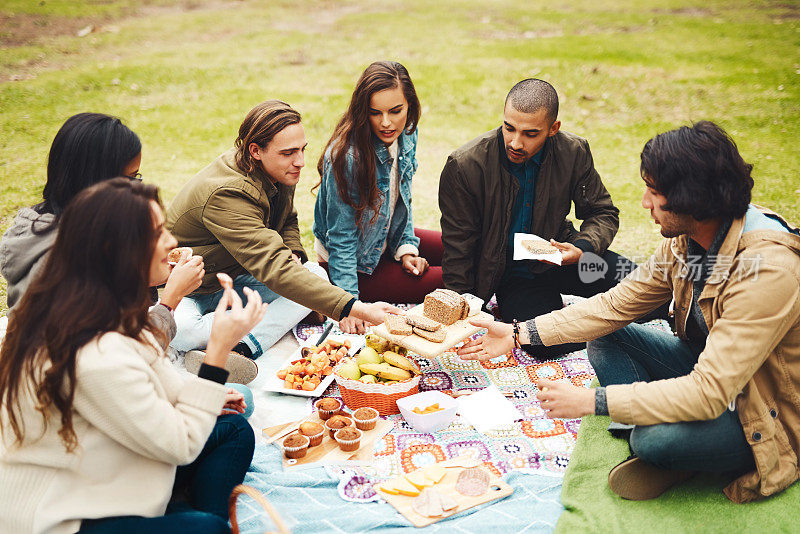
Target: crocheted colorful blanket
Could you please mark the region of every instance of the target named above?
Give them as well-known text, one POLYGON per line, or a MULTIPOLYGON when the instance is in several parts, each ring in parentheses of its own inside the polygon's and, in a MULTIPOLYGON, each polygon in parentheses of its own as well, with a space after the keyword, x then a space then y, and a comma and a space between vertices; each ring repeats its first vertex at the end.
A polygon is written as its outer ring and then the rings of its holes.
MULTIPOLYGON (((373 477, 380 479, 389 478, 468 451, 485 462, 484 466, 499 476, 517 469, 562 477, 577 437, 580 419, 549 419, 535 395, 538 390, 534 383, 540 378, 569 381, 578 386, 589 386, 595 375, 584 350, 549 361, 536 361, 523 351, 517 349, 502 357, 486 362, 462 361, 453 349, 434 359, 413 355, 423 372, 419 390, 481 389, 493 383, 502 391, 513 393, 511 400, 523 415, 523 419, 515 423, 512 429, 482 434, 457 419, 447 428, 432 434, 417 433, 400 415, 389 416, 395 427, 376 445, 373 477)), ((301 345, 322 332, 322 326, 299 325, 294 331, 301 345)), ((341 397, 335 383, 326 391, 325 396, 341 397)))

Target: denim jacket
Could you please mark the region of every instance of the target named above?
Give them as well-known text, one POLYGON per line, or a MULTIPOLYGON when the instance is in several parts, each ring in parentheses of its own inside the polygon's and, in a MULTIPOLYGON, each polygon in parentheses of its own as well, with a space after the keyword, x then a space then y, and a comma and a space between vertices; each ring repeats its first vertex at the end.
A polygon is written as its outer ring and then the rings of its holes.
MULTIPOLYGON (((401 134, 398 140, 398 163, 399 197, 392 217, 389 221, 389 192, 392 161, 387 147, 373 134, 372 139, 377 158, 376 165, 376 176, 381 202, 377 219, 370 223, 375 211, 368 209, 363 212, 360 225, 356 224, 354 209, 342 201, 334 177, 330 149, 325 154, 321 184, 316 201, 313 231, 315 236, 329 253, 329 274, 331 282, 355 296, 359 295, 357 272, 371 274, 379 262, 384 243, 392 254, 402 245, 409 244, 418 247, 419 240, 414 233, 411 208, 411 191, 412 177, 418 166, 415 155, 418 131, 410 135, 401 134)), ((346 178, 350 186, 349 190, 354 200, 358 199, 354 184, 352 150, 347 153, 348 172, 346 178)))

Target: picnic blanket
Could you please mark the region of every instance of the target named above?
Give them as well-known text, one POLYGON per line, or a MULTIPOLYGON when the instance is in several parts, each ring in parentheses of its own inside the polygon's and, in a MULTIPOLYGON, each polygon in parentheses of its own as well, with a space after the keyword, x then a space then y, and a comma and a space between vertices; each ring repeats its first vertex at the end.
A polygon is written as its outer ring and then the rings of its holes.
POLYGON ((598 416, 585 416, 581 425, 577 443, 564 478, 561 499, 565 509, 558 522, 556 531, 564 533, 579 532, 726 532, 792 532, 798 530, 796 511, 800 506, 800 484, 796 483, 783 492, 765 500, 746 504, 734 504, 725 497, 721 490, 729 480, 718 476, 698 475, 684 484, 674 487, 657 499, 646 501, 627 501, 613 494, 608 487, 607 480, 609 470, 630 455, 626 440, 613 438, 606 430, 611 418, 598 416))
MULTIPOLYGON (((415 432, 400 415, 387 416, 394 424, 393 430, 377 443, 375 451, 376 478, 385 479, 467 452, 484 461, 484 466, 499 476, 513 470, 519 469, 554 476, 563 476, 577 437, 579 419, 550 419, 542 409, 536 395, 535 382, 540 378, 569 381, 578 386, 588 386, 595 376, 584 349, 551 361, 538 362, 521 350, 515 349, 507 355, 485 362, 461 360, 453 349, 434 359, 413 355, 423 374, 420 383, 420 390, 482 389, 494 383, 500 390, 513 393, 512 402, 524 417, 509 429, 482 434, 458 419, 447 428, 432 434, 415 432)), ((313 327, 304 324, 294 331, 301 345, 314 338, 323 330, 321 326, 313 327)), ((341 397, 335 383, 325 392, 325 396, 341 397)))
MULTIPOLYGON (((261 444, 256 447, 254 458, 245 482, 261 491, 270 501, 293 533, 315 533, 379 531, 388 533, 410 528, 412 524, 388 504, 382 501, 354 504, 341 498, 337 489, 341 479, 324 467, 284 472, 281 467, 281 451, 274 446, 261 444)), ((553 531, 557 519, 562 510, 559 498, 562 478, 512 473, 505 480, 516 489, 512 495, 491 505, 471 509, 425 528, 421 532, 452 532, 477 533, 492 530, 503 532, 549 533, 553 531)), ((274 528, 269 519, 256 503, 244 495, 239 500, 237 511, 242 534, 260 534, 274 528)))

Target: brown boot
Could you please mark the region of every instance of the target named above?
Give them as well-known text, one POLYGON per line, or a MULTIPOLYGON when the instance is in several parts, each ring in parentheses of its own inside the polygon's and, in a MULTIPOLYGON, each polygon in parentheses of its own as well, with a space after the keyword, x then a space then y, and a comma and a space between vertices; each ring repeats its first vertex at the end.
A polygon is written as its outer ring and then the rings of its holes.
POLYGON ((613 468, 610 472, 608 478, 609 487, 616 494, 625 499, 632 500, 649 500, 657 497, 673 486, 690 478, 694 473, 690 471, 675 471, 660 468, 647 463, 637 457, 630 457, 613 468))

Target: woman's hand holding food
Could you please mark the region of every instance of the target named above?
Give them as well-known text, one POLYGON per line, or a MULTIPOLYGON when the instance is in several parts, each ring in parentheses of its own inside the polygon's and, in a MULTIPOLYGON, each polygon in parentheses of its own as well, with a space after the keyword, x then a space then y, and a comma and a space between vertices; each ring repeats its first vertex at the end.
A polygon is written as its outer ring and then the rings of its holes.
POLYGON ((229 388, 226 393, 225 403, 222 409, 221 415, 230 414, 242 414, 246 411, 247 405, 244 399, 244 395, 240 392, 232 388, 229 388))
POLYGON ((161 302, 165 304, 174 310, 180 302, 182 298, 200 287, 205 272, 204 267, 203 257, 196 255, 192 256, 188 251, 183 251, 183 253, 175 266, 173 267, 165 285, 160 298, 161 302))
POLYGON ((472 325, 487 329, 487 333, 463 345, 456 353, 464 360, 487 360, 507 353, 514 347, 513 326, 509 324, 495 321, 491 319, 479 318, 474 318, 469 321, 472 325))
POLYGON ((361 319, 351 316, 349 316, 342 319, 339 323, 339 327, 342 332, 349 334, 364 334, 370 325, 370 324, 361 319))
POLYGON ((406 254, 401 257, 401 264, 403 269, 407 272, 416 276, 420 276, 426 272, 429 266, 428 261, 424 258, 411 254, 406 254))
POLYGON ((232 288, 226 287, 215 311, 209 341, 207 345, 205 363, 220 367, 224 367, 231 349, 263 318, 267 305, 263 303, 259 294, 246 286, 243 290, 247 298, 247 305, 243 306, 242 300, 232 288))

